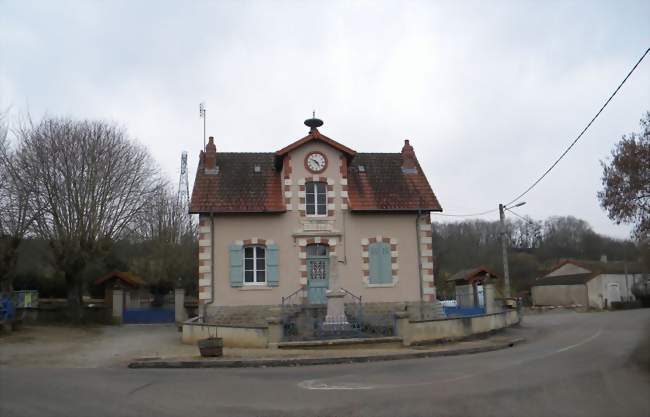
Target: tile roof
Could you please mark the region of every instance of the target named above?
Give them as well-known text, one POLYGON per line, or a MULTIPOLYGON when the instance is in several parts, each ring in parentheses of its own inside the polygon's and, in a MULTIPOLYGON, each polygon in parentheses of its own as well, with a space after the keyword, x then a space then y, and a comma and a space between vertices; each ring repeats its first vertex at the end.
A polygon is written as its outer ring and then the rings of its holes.
POLYGON ((352 157, 357 152, 336 141, 326 136, 321 134, 316 128, 311 128, 309 135, 306 136, 279 150, 274 153, 278 156, 283 156, 287 154, 293 150, 311 141, 319 141, 329 145, 347 155, 352 157))
POLYGON ((113 271, 97 279, 94 283, 96 285, 101 285, 110 280, 114 279, 122 282, 127 284, 132 287, 138 287, 145 286, 145 281, 138 276, 130 272, 113 271))
POLYGON ((275 166, 276 158, 274 153, 232 153, 216 152, 216 164, 219 170, 217 174, 212 175, 204 173, 203 164, 203 157, 200 158, 190 204, 190 213, 235 213, 258 212, 283 212, 287 209, 283 202, 281 185, 280 170, 275 166), (259 165, 259 173, 254 169, 259 165))
POLYGON ((410 162, 415 164, 413 168, 403 169, 403 155, 399 153, 359 153, 319 133, 314 127, 309 135, 274 153, 216 153, 217 174, 206 174, 203 168, 205 153, 201 154, 190 205, 190 213, 211 213, 282 212, 287 211, 283 198, 281 172, 282 160, 287 153, 313 140, 325 143, 342 152, 348 159, 348 193, 349 207, 351 211, 443 211, 413 153, 410 162), (260 167, 259 173, 253 169, 256 165, 260 167), (365 172, 360 172, 360 165, 365 172))
POLYGON ((402 153, 357 153, 350 163, 348 170, 348 194, 351 211, 412 211, 416 210, 431 211, 443 211, 423 172, 416 160, 416 168, 410 172, 402 171, 402 153))
POLYGON ((499 278, 499 276, 488 269, 482 266, 478 267, 466 269, 459 271, 451 276, 445 281, 468 281, 472 280, 478 276, 482 277, 487 274, 494 278, 499 278))
POLYGON ((599 275, 598 273, 583 273, 579 274, 565 275, 539 278, 532 286, 545 286, 568 285, 580 285, 586 283, 593 278, 599 275))
POLYGON ((550 269, 547 273, 548 274, 567 264, 572 264, 583 268, 595 273, 604 274, 626 274, 624 273, 633 274, 647 272, 647 269, 640 263, 636 262, 614 261, 609 261, 605 262, 601 261, 586 260, 568 259, 564 259, 550 269))

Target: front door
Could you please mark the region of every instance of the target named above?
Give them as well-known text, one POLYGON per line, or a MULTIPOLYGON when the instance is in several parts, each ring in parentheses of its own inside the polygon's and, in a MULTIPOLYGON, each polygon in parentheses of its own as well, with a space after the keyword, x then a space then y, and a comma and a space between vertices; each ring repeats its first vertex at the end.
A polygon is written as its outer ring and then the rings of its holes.
POLYGON ((308 298, 310 304, 326 304, 326 292, 329 286, 329 269, 328 246, 316 244, 307 246, 307 261, 308 283, 308 298))

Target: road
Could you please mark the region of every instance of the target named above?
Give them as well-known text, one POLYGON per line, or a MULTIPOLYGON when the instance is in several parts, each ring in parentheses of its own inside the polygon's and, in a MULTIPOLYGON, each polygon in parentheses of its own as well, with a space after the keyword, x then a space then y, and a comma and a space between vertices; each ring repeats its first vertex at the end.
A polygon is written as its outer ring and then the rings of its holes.
POLYGON ((289 368, 246 369, 138 370, 115 368, 73 369, 3 368, 0 372, 0 413, 3 417, 18 416, 371 416, 639 416, 650 417, 650 309, 607 313, 549 313, 525 317, 522 327, 509 332, 528 337, 528 342, 509 349, 473 355, 359 364, 289 368))

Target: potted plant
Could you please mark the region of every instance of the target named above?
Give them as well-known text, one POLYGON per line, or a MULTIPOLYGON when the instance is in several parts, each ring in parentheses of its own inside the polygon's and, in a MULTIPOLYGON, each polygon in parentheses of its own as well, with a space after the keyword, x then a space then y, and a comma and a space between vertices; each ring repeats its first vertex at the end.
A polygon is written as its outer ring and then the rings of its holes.
POLYGON ((209 337, 207 338, 198 340, 198 345, 200 353, 202 357, 221 357, 223 354, 223 339, 217 336, 216 329, 218 328, 214 325, 215 331, 215 335, 213 336, 209 335, 210 329, 208 326, 208 331, 209 337))

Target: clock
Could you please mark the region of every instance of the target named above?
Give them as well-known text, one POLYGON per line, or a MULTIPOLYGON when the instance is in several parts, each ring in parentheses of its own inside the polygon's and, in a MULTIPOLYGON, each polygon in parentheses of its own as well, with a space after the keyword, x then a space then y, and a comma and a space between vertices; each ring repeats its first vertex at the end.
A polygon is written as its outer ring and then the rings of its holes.
POLYGON ((311 152, 306 156, 305 161, 305 168, 314 173, 321 173, 326 169, 327 165, 327 159, 325 155, 320 152, 314 151, 316 152, 311 152))

